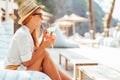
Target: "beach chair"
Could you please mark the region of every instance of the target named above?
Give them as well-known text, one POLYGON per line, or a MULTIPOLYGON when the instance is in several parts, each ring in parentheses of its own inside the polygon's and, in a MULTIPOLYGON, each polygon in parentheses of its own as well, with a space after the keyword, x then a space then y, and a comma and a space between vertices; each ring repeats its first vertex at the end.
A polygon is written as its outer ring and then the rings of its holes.
POLYGON ((120 80, 120 72, 115 69, 111 68, 112 67, 108 67, 104 65, 99 65, 97 66, 85 66, 79 67, 79 78, 80 76, 79 80, 120 80))
POLYGON ((78 67, 81 66, 89 66, 98 65, 98 63, 96 62, 97 61, 91 60, 85 57, 75 53, 60 53, 59 56, 59 64, 61 64, 61 61, 62 57, 65 58, 65 69, 68 70, 68 61, 74 65, 73 72, 73 79, 76 80, 77 80, 78 74, 78 67))

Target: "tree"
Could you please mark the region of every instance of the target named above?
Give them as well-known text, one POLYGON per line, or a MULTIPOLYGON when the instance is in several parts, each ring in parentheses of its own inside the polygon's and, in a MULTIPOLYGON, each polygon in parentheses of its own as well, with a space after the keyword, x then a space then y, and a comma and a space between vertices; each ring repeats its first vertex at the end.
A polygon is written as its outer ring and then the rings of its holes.
POLYGON ((95 27, 94 16, 92 6, 92 0, 90 0, 88 1, 89 5, 89 12, 90 24, 90 28, 91 38, 94 39, 95 39, 95 27))
POLYGON ((43 3, 41 4, 45 5, 44 11, 54 14, 55 3, 54 0, 37 0, 38 3, 43 3))
POLYGON ((107 31, 106 29, 105 34, 106 32, 105 37, 107 37, 109 36, 109 30, 112 17, 112 15, 114 8, 115 4, 115 0, 113 0, 110 11, 107 18, 108 18, 106 22, 107 31))

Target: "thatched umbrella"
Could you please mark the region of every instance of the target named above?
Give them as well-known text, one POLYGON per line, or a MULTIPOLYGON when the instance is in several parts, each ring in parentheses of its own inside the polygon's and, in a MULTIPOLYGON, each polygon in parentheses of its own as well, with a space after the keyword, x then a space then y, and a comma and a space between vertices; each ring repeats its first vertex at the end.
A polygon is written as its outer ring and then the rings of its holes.
POLYGON ((88 19, 83 17, 81 17, 75 14, 71 14, 70 16, 70 20, 68 20, 73 22, 73 35, 75 35, 76 30, 75 23, 78 22, 84 22, 88 21, 88 19))
POLYGON ((64 26, 71 26, 72 24, 72 22, 66 21, 57 21, 55 22, 51 25, 55 25, 64 26))
POLYGON ((88 21, 88 19, 77 15, 75 14, 71 14, 70 16, 70 20, 76 22, 84 22, 88 21))
POLYGON ((73 23, 69 21, 57 21, 53 23, 52 26, 58 25, 62 28, 63 32, 65 31, 66 32, 67 30, 67 37, 68 35, 68 27, 70 27, 73 23))
POLYGON ((67 15, 64 15, 64 16, 56 20, 57 21, 65 21, 70 19, 71 18, 67 15))
POLYGON ((75 25, 76 22, 84 22, 88 21, 88 19, 83 17, 81 17, 75 14, 71 14, 70 16, 65 15, 65 16, 57 20, 58 21, 71 21, 73 24, 73 35, 74 35, 76 31, 74 30, 76 30, 75 25))

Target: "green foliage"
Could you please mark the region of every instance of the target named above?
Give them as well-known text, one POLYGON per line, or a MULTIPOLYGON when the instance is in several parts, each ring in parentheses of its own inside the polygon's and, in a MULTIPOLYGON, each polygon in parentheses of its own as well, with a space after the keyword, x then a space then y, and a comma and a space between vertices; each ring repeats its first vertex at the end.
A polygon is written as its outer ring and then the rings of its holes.
POLYGON ((44 10, 51 13, 54 13, 54 0, 37 0, 37 2, 42 4, 45 5, 45 9, 44 10))
POLYGON ((41 2, 37 2, 38 7, 39 6, 43 4, 41 2))

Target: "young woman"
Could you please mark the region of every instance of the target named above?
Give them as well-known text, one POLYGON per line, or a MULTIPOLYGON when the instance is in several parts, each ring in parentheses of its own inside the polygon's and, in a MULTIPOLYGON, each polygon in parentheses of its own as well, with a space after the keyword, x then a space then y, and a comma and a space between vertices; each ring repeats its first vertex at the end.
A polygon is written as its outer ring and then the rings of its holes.
POLYGON ((41 8, 38 6, 33 2, 29 0, 30 1, 26 1, 19 7, 18 12, 20 19, 18 23, 22 25, 17 31, 14 35, 10 46, 8 54, 5 61, 5 67, 6 69, 23 70, 32 70, 41 71, 48 75, 52 80, 71 80, 71 79, 58 69, 54 64, 52 60, 49 55, 49 53, 44 49, 48 47, 49 47, 54 44, 56 39, 54 35, 52 35, 46 40, 44 39, 47 33, 47 30, 45 29, 42 35, 43 35, 42 38, 43 38, 41 44, 38 44, 38 40, 36 36, 36 31, 41 24, 42 20, 41 8))

